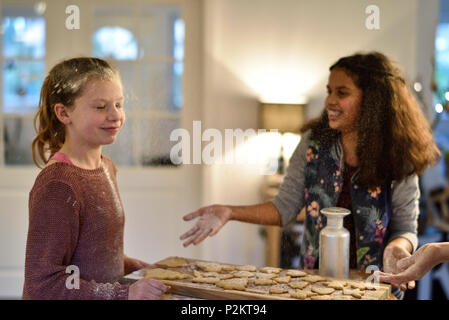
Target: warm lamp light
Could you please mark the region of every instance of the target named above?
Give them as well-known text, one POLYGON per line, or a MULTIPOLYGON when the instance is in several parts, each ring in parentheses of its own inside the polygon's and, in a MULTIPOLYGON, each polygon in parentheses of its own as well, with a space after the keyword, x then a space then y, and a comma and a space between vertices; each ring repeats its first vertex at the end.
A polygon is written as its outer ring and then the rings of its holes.
POLYGON ((283 176, 285 165, 285 152, 287 148, 288 150, 287 162, 300 138, 299 131, 304 122, 305 118, 304 112, 305 104, 291 104, 275 103, 261 102, 259 122, 259 128, 267 130, 277 130, 281 135, 282 141, 278 147, 280 152, 277 162, 277 173, 283 176), (291 146, 293 140, 293 150, 291 146), (293 137, 289 137, 290 134, 293 137))
POLYGON ((305 104, 289 104, 261 102, 260 119, 260 128, 268 130, 277 130, 281 133, 291 132, 294 133, 299 133, 300 128, 304 122, 304 114, 305 104))

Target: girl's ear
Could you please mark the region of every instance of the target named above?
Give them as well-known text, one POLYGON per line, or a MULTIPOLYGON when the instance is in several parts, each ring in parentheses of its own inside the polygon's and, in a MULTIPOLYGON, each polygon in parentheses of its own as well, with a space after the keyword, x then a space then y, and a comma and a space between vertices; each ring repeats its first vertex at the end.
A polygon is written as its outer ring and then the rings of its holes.
POLYGON ((66 106, 60 103, 56 103, 54 107, 54 111, 57 117, 63 124, 67 125, 71 123, 70 115, 69 114, 66 106))

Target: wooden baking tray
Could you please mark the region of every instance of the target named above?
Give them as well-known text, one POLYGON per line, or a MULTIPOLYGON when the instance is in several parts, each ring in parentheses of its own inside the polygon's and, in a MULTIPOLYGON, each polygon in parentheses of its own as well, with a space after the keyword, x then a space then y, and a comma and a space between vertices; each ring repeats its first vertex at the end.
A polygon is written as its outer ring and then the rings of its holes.
MULTIPOLYGON (((162 280, 165 284, 171 286, 170 293, 197 298, 217 300, 226 300, 224 299, 238 300, 298 300, 289 296, 289 294, 262 294, 237 290, 226 290, 211 284, 196 283, 190 282, 193 277, 193 270, 199 270, 196 266, 195 262, 213 262, 203 260, 184 258, 188 263, 187 267, 170 268, 166 267, 158 266, 158 262, 155 263, 154 268, 158 267, 180 272, 191 276, 191 278, 179 280, 162 280)), ((391 286, 384 284, 379 284, 375 290, 365 290, 362 300, 385 300, 390 299, 391 293, 391 286)), ((354 282, 360 283, 364 281, 363 274, 359 271, 352 271, 350 275, 350 279, 339 279, 327 278, 330 280, 341 280, 349 283, 354 282)), ((271 286, 254 286, 251 281, 247 288, 263 289, 267 290, 271 286)), ((337 290, 330 295, 335 299, 344 294, 341 290, 337 290)), ((311 274, 318 274, 318 270, 308 270, 304 272, 311 274)), ((295 291, 286 284, 282 285, 290 291, 295 291)), ((283 276, 287 270, 282 270, 279 276, 283 276)), ((325 286, 319 283, 312 284, 318 286, 325 286)), ((221 273, 230 273, 223 270, 221 273)), ((232 265, 228 263, 221 264, 232 265)), ((311 284, 308 288, 310 289, 311 284)))

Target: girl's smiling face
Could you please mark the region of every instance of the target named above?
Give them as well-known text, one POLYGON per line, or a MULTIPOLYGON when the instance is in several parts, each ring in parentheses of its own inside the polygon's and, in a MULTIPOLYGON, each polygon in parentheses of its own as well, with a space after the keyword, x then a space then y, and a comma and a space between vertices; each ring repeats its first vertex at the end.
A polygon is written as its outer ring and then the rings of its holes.
POLYGON ((70 123, 66 126, 69 137, 79 143, 85 143, 93 147, 97 147, 101 145, 112 144, 116 139, 117 135, 125 121, 125 114, 122 106, 124 100, 121 81, 116 77, 110 80, 96 78, 88 80, 83 87, 81 95, 74 101, 74 105, 68 109, 70 123))
POLYGON ((328 116, 330 128, 346 133, 356 130, 356 125, 362 99, 362 91, 355 84, 351 77, 341 68, 336 68, 331 71, 327 87, 328 95, 325 101, 325 106, 328 116))

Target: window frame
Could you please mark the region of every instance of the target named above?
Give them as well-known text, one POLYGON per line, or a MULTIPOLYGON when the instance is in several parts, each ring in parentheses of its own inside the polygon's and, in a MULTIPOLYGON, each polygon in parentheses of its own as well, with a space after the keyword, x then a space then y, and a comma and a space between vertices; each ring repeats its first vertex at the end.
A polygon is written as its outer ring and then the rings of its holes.
MULTIPOLYGON (((44 73, 48 72, 49 68, 64 58, 77 55, 77 53, 70 53, 69 50, 74 47, 69 45, 67 50, 58 53, 57 55, 53 49, 57 47, 64 47, 64 42, 68 43, 67 39, 51 36, 56 34, 54 27, 56 23, 62 24, 68 15, 65 12, 66 3, 48 5, 44 14, 46 33, 46 53, 43 59, 45 62, 44 73), (59 11, 58 17, 54 14, 59 11)), ((78 52, 92 55, 93 50, 92 45, 92 36, 95 31, 93 27, 92 19, 94 14, 94 7, 97 5, 123 5, 123 2, 115 0, 81 0, 77 4, 80 9, 81 23, 81 28, 88 28, 90 31, 81 33, 76 30, 72 30, 73 36, 72 42, 78 42, 80 45, 78 52)), ((126 113, 128 119, 176 119, 179 123, 179 127, 183 127, 183 124, 191 122, 183 118, 186 114, 186 100, 184 84, 186 83, 185 77, 186 73, 186 45, 187 31, 185 31, 184 40, 184 58, 181 62, 183 63, 183 102, 179 111, 175 112, 158 110, 134 111, 128 110, 126 113)), ((0 169, 11 169, 19 167, 27 168, 34 167, 34 164, 26 165, 22 165, 6 164, 4 137, 4 119, 18 116, 25 119, 33 118, 35 115, 30 113, 17 115, 7 114, 3 114, 3 100, 0 106, 0 169)), ((131 0, 126 3, 137 8, 141 6, 157 5, 166 6, 175 5, 180 7, 180 17, 187 24, 185 17, 185 9, 192 11, 199 7, 201 1, 187 5, 186 0, 171 0, 145 1, 131 0)), ((135 158, 137 163, 132 165, 125 165, 121 167, 140 168, 155 168, 158 166, 150 165, 142 165, 142 159, 136 155, 143 155, 142 151, 143 145, 140 141, 139 125, 137 125, 137 129, 132 138, 137 149, 135 158)), ((11 1, 2 1, 2 4, 21 4, 34 5, 35 1, 26 0, 11 1)), ((156 61, 161 62, 156 58, 143 58, 138 61, 137 68, 143 63, 156 61)), ((180 61, 174 58, 163 61, 168 64, 172 64, 180 61)), ((0 78, 0 86, 3 86, 3 74, 0 78)), ((3 50, 3 44, 0 40, 0 50, 3 50)), ((1 63, 5 61, 2 54, 1 63)), ((194 107, 198 110, 198 105, 194 107)))
MULTIPOLYGON (((131 110, 126 110, 126 100, 125 103, 126 117, 129 125, 130 120, 134 120, 132 129, 133 135, 133 157, 137 163, 130 165, 125 165, 131 167, 154 167, 158 165, 147 165, 143 163, 145 152, 144 142, 141 140, 142 134, 142 121, 161 120, 177 120, 181 125, 181 112, 184 106, 182 104, 178 111, 172 105, 173 96, 171 94, 166 101, 171 104, 168 109, 164 110, 135 108, 131 110)), ((164 80, 170 80, 171 86, 169 91, 173 92, 173 87, 172 83, 173 79, 173 65, 178 62, 184 63, 184 59, 180 60, 175 58, 173 52, 170 52, 171 55, 160 55, 140 57, 143 33, 139 23, 141 19, 145 19, 140 14, 146 6, 151 4, 145 2, 133 7, 132 12, 138 14, 134 18, 133 22, 128 30, 131 31, 137 40, 137 47, 138 55, 136 59, 123 59, 107 58, 111 63, 118 66, 121 63, 133 63, 132 70, 142 70, 145 65, 152 64, 157 64, 160 66, 167 66, 171 72, 168 78, 164 78, 164 80)), ((138 90, 143 93, 142 84, 139 80, 140 73, 133 71, 134 85, 139 86, 138 90)), ((93 27, 90 33, 92 37, 100 28, 105 27, 101 25, 93 27)), ((174 31, 174 19, 169 24, 171 28, 167 33, 173 35, 174 31)), ((174 39, 170 37, 169 44, 172 49, 174 49, 174 39)), ((180 14, 179 18, 183 19, 183 15, 182 6, 179 4, 180 14)), ((126 28, 126 26, 118 24, 115 26, 126 28)), ((172 1, 166 6, 173 6, 172 1)), ((93 55, 93 48, 91 45, 91 51, 93 55)), ((121 2, 118 6, 124 6, 121 2)), ((152 135, 149 139, 155 138, 152 135)), ((107 7, 111 7, 110 2, 107 7)), ((100 0, 100 5, 103 3, 100 0)))
MULTIPOLYGON (((0 42, 0 63, 2 71, 0 77, 0 86, 2 93, 0 100, 0 168, 16 167, 16 165, 6 165, 6 156, 4 129, 4 121, 7 119, 24 119, 28 120, 33 118, 34 114, 29 112, 19 113, 14 112, 10 113, 4 113, 3 86, 4 81, 3 76, 3 67, 4 63, 10 61, 43 62, 44 66, 44 77, 46 70, 46 43, 47 39, 45 39, 45 53, 42 58, 28 57, 18 57, 12 58, 3 56, 3 36, 0 42)), ((19 0, 21 1, 2 1, 0 4, 0 9, 1 25, 3 25, 3 12, 5 6, 22 6, 25 8, 23 12, 25 17, 39 17, 39 14, 34 15, 30 15, 27 11, 29 12, 33 10, 30 6, 34 6, 35 2, 19 0)), ((46 29, 46 18, 43 16, 45 27, 46 29)), ((37 107, 38 102, 37 100, 36 105, 37 107)))

